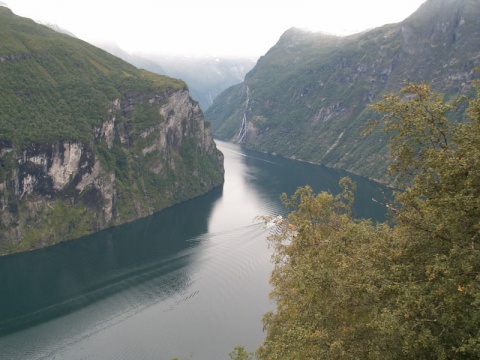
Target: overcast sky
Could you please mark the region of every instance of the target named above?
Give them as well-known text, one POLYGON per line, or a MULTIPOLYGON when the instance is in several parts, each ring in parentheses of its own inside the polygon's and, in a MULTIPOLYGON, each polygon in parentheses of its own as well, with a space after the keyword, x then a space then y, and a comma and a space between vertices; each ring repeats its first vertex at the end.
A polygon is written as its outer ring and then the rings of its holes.
POLYGON ((259 56, 265 54, 277 41, 283 32, 292 27, 296 27, 342 35, 348 34, 390 23, 402 21, 417 9, 426 0, 234 0, 52 0, 2 0, 18 15, 28 17, 40 22, 55 24, 73 33, 80 38, 89 42, 104 41, 113 41, 129 52, 184 54, 189 55, 199 54, 219 56, 234 55, 259 56))

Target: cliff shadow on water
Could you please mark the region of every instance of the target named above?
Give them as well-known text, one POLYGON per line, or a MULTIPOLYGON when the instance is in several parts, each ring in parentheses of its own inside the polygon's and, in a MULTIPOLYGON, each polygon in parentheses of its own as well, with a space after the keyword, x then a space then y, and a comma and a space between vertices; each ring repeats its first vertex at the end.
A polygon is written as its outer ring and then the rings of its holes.
POLYGON ((160 288, 154 289, 156 299, 160 299, 173 292, 182 291, 181 287, 188 285, 188 279, 181 279, 187 276, 183 271, 193 262, 195 254, 193 250, 201 241, 197 238, 208 231, 208 221, 215 202, 222 196, 223 187, 218 187, 205 195, 167 209, 148 217, 75 240, 69 241, 47 248, 0 258, 0 282, 2 286, 2 296, 0 296, 0 337, 72 312, 102 299, 158 277, 165 277, 160 288), (170 276, 174 276, 176 281, 168 281, 170 276))
POLYGON ((0 221, 0 254, 9 254, 49 246, 68 239, 74 239, 147 216, 173 205, 206 193, 223 182, 223 158, 216 148, 209 127, 197 102, 191 98, 187 85, 182 81, 139 69, 89 44, 15 15, 7 8, 0 6, 0 82, 2 86, 0 100, 0 206, 2 210, 0 221))

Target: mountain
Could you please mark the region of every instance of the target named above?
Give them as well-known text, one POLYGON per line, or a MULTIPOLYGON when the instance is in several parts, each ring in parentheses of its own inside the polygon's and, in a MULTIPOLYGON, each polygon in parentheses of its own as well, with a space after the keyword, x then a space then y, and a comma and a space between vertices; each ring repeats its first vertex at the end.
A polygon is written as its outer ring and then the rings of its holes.
MULTIPOLYGON (((225 58, 209 56, 200 56, 190 57, 184 56, 144 55, 149 59, 159 65, 164 69, 164 73, 158 73, 184 80, 189 87, 192 97, 200 103, 201 108, 205 111, 212 105, 214 99, 224 90, 232 86, 242 82, 247 72, 253 68, 257 59, 246 57, 239 57, 225 58)), ((146 69, 156 72, 153 68, 146 67, 146 69)))
POLYGON ((256 63, 256 59, 249 57, 235 57, 227 58, 211 56, 190 56, 159 54, 142 54, 130 53, 124 50, 117 45, 112 43, 98 43, 97 46, 126 61, 136 66, 150 71, 159 74, 181 79, 187 83, 191 95, 200 105, 204 111, 212 105, 214 99, 224 90, 232 86, 242 82, 246 73, 252 69, 256 63))
POLYGON ((160 65, 144 56, 128 52, 122 48, 117 44, 113 42, 107 41, 93 43, 94 45, 123 60, 133 65, 138 68, 147 70, 155 73, 161 75, 165 75, 165 69, 160 65))
POLYGON ((8 253, 41 247, 137 219, 177 203, 205 193, 223 182, 223 156, 217 149, 198 103, 192 100, 184 82, 139 69, 87 43, 15 15, 8 8, 0 7, 0 204, 1 208, 0 235, 0 253, 8 253))
POLYGON ((367 122, 375 117, 368 105, 379 100, 386 94, 400 89, 407 81, 429 83, 435 91, 443 93, 447 98, 469 92, 471 80, 477 76, 474 70, 480 63, 480 0, 428 0, 412 15, 400 23, 387 25, 373 30, 346 37, 339 37, 318 33, 312 33, 293 28, 285 32, 278 41, 246 76, 243 83, 226 90, 215 99, 214 103, 206 112, 206 118, 211 121, 214 134, 221 138, 242 143, 249 148, 340 168, 385 181, 388 159, 385 138, 378 132, 364 138, 361 134, 367 122))

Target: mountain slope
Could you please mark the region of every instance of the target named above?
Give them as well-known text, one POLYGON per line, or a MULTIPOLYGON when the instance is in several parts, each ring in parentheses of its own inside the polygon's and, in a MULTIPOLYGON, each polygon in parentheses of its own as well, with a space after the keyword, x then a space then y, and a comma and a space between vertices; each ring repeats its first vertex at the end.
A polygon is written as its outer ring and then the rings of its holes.
POLYGON ((109 43, 98 43, 97 46, 122 59, 140 68, 159 74, 175 78, 181 79, 187 83, 191 95, 200 105, 204 111, 210 107, 215 97, 229 87, 242 82, 246 73, 254 67, 255 63, 255 59, 247 57, 242 57, 222 58, 210 56, 189 56, 158 54, 131 54, 125 51, 115 44, 109 43))
MULTIPOLYGON (((246 73, 252 69, 255 64, 255 60, 251 58, 223 58, 203 56, 205 57, 155 56, 151 56, 147 57, 160 66, 165 70, 157 73, 166 75, 181 79, 188 84, 192 97, 198 101, 203 110, 207 110, 212 104, 214 99, 224 90, 232 86, 242 82, 246 73)), ((147 69, 155 72, 152 68, 145 67, 147 69)))
POLYGON ((199 106, 190 97, 184 82, 138 69, 98 48, 15 15, 8 8, 0 7, 0 135, 0 203, 2 210, 0 229, 0 253, 18 251, 44 246, 83 235, 145 216, 166 207, 204 193, 223 182, 223 157, 216 148, 199 106))
POLYGON ((388 25, 366 32, 346 37, 339 37, 290 29, 280 39, 246 76, 244 82, 223 92, 206 113, 215 135, 225 139, 241 142, 250 148, 341 168, 372 177, 385 179, 385 171, 388 165, 386 143, 380 133, 365 138, 361 134, 367 121, 373 117, 368 105, 380 99, 383 94, 399 90, 406 81, 430 83, 434 90, 453 96, 469 91, 469 81, 475 77, 474 68, 480 65, 480 0, 428 0, 411 16, 401 23, 388 25))

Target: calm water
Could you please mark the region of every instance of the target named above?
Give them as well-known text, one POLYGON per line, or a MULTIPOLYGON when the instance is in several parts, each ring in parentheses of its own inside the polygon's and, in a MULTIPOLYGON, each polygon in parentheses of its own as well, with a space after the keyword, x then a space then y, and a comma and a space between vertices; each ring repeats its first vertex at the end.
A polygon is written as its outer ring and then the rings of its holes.
MULTIPOLYGON (((274 306, 268 299, 269 286, 268 280, 272 267, 266 240, 267 232, 254 218, 259 215, 285 214, 278 197, 282 192, 293 193, 297 187, 308 183, 317 191, 323 190, 338 191, 338 181, 343 172, 246 150, 236 145, 217 141, 217 145, 225 155, 226 181, 224 185, 208 194, 136 222, 43 250, 0 258, 0 359, 169 359, 173 358, 202 360, 229 359, 228 354, 236 344, 242 344, 249 350, 257 349, 263 338, 261 316, 274 306)), ((365 179, 352 176, 358 185, 356 215, 382 220, 384 209, 372 201, 372 197, 383 199, 378 185, 365 179)))

